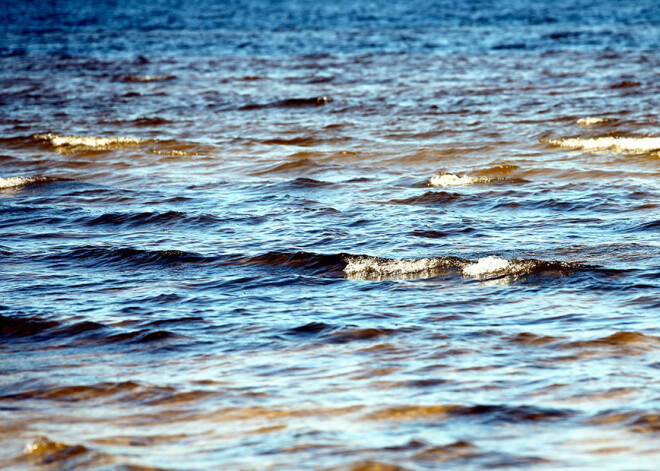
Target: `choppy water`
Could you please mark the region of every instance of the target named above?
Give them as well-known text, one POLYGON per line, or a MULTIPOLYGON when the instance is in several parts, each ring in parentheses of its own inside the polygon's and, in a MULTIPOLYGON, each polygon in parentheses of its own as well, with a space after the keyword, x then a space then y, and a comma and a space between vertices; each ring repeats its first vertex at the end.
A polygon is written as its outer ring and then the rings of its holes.
POLYGON ((334 469, 369 470, 453 468, 610 469, 657 470, 660 426, 660 238, 660 10, 655 1, 393 2, 179 2, 171 1, 94 5, 84 2, 2 4, 0 64, 0 465, 5 469, 334 469))

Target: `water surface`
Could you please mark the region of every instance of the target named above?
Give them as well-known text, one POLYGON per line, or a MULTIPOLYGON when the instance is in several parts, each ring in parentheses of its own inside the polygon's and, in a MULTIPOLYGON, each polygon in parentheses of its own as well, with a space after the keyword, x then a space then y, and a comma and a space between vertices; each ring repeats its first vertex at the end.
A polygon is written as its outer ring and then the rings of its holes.
POLYGON ((507 6, 494 2, 273 2, 263 1, 181 3, 165 0, 98 6, 76 1, 8 5, 0 14, 0 371, 0 462, 5 469, 187 470, 192 469, 477 469, 657 469, 659 429, 660 187, 660 11, 655 2, 516 1, 507 6))

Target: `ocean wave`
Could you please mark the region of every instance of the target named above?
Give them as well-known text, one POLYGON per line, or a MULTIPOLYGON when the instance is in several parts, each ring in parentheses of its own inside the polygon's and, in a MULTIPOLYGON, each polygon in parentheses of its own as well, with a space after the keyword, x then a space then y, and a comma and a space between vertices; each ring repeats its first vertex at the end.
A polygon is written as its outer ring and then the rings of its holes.
POLYGON ((125 82, 140 82, 138 83, 147 82, 154 82, 174 80, 177 77, 173 75, 148 76, 139 76, 126 75, 118 77, 118 80, 125 82))
POLYGON ((468 276, 477 277, 499 273, 503 273, 512 267, 512 263, 504 259, 497 257, 491 256, 479 259, 476 263, 470 263, 462 267, 462 271, 463 275, 468 276))
POLYGON ((480 176, 479 177, 466 175, 460 176, 453 174, 445 173, 447 174, 435 174, 429 181, 429 186, 438 186, 442 187, 457 186, 469 185, 481 183, 487 183, 493 180, 491 178, 480 176))
POLYGON ((109 150, 128 147, 134 147, 139 146, 147 142, 152 142, 152 140, 129 137, 107 137, 87 136, 65 135, 54 133, 46 133, 44 134, 36 134, 32 136, 35 140, 43 142, 52 146, 56 152, 65 153, 80 150, 109 150))
POLYGON ((202 225, 218 224, 222 222, 222 219, 207 214, 195 215, 177 211, 168 211, 164 212, 119 213, 105 213, 99 216, 93 217, 82 217, 76 220, 76 223, 87 226, 108 225, 123 225, 136 227, 138 226, 155 224, 160 226, 169 225, 176 225, 180 224, 198 227, 202 225))
POLYGON ((462 276, 478 279, 485 279, 504 276, 519 277, 535 273, 550 272, 554 273, 565 274, 573 270, 586 267, 582 264, 570 262, 550 261, 531 259, 519 259, 507 260, 503 258, 491 256, 481 258, 475 261, 456 257, 438 257, 414 259, 393 259, 365 256, 349 256, 345 258, 346 265, 344 272, 348 278, 366 280, 415 279, 430 278, 450 270, 459 271, 462 276))
POLYGON ((72 250, 47 254, 44 258, 50 261, 59 261, 69 264, 83 263, 93 267, 104 267, 115 266, 126 267, 130 269, 145 268, 149 266, 156 268, 164 266, 178 266, 184 264, 212 263, 218 260, 218 257, 200 255, 196 253, 177 250, 158 250, 138 249, 127 247, 83 246, 72 250))
POLYGON ((581 118, 576 120, 576 124, 582 127, 586 127, 594 125, 607 123, 616 121, 616 118, 608 118, 590 117, 581 118))
POLYGON ((265 254, 256 256, 242 257, 238 259, 239 263, 246 265, 257 265, 278 267, 299 268, 310 270, 312 274, 325 275, 332 275, 342 273, 346 264, 345 259, 348 255, 342 254, 332 255, 318 254, 300 251, 292 253, 286 252, 269 252, 265 254))
POLYGON ((430 277, 442 271, 452 268, 461 268, 466 262, 462 259, 451 257, 440 257, 413 259, 390 259, 378 257, 362 256, 349 256, 345 258, 346 265, 344 272, 348 278, 369 280, 405 278, 417 278, 430 277))
POLYGON ((295 98, 279 100, 274 102, 262 104, 252 103, 242 107, 239 109, 245 111, 268 108, 296 108, 315 107, 322 106, 334 101, 331 97, 323 96, 317 96, 319 97, 303 98, 295 98))
POLYGON ((34 184, 46 183, 56 181, 61 181, 65 179, 50 177, 37 176, 29 177, 19 177, 12 177, 0 178, 0 190, 7 189, 12 189, 34 184))
POLYGON ((157 150, 152 150, 151 152, 156 155, 160 155, 180 157, 191 156, 198 156, 203 155, 198 153, 179 150, 174 149, 176 150, 169 150, 165 151, 157 150))
MULTIPOLYGON (((64 346, 99 346, 119 344, 131 345, 136 348, 150 344, 166 345, 188 343, 188 337, 170 330, 163 330, 158 322, 146 323, 136 329, 115 326, 89 321, 76 322, 74 318, 59 320, 50 318, 36 317, 0 316, 0 339, 5 343, 13 341, 22 341, 30 338, 35 341, 48 342, 64 346)), ((184 317, 178 320, 181 324, 196 323, 197 319, 184 317)), ((1 401, 9 396, 0 396, 1 401)))
POLYGON ((611 150, 616 152, 633 153, 644 153, 660 151, 660 137, 596 137, 594 138, 568 138, 545 141, 549 144, 568 149, 592 151, 603 150, 611 150))
POLYGON ((40 177, 8 177, 6 178, 0 178, 0 189, 19 187, 38 182, 40 179, 40 177))
POLYGON ((529 405, 514 406, 503 404, 485 404, 469 405, 447 404, 411 405, 398 405, 378 409, 366 415, 367 420, 408 421, 433 420, 466 417, 482 417, 490 423, 517 423, 547 421, 552 421, 569 418, 575 415, 575 411, 568 409, 548 408, 529 405))

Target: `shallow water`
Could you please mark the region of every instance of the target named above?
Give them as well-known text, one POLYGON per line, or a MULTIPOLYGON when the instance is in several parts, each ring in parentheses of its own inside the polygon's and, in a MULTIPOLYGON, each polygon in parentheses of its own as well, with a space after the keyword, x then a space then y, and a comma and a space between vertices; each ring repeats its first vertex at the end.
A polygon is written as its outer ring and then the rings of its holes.
POLYGON ((350 469, 355 470, 518 467, 536 469, 657 469, 660 422, 659 350, 660 224, 660 10, 655 2, 527 2, 397 2, 388 6, 365 1, 312 5, 298 1, 182 4, 164 0, 152 5, 129 1, 104 8, 73 0, 44 7, 21 3, 0 11, 0 338, 0 463, 4 469, 350 469))

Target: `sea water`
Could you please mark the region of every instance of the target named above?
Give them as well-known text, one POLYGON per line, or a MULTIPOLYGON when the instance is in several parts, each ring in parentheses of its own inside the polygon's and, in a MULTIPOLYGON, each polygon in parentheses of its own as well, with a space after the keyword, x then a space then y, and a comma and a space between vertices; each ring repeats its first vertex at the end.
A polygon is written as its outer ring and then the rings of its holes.
POLYGON ((658 469, 660 419, 660 10, 656 1, 351 1, 85 2, 4 2, 0 15, 0 463, 3 469, 203 470, 400 469, 658 469))

